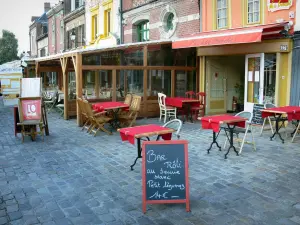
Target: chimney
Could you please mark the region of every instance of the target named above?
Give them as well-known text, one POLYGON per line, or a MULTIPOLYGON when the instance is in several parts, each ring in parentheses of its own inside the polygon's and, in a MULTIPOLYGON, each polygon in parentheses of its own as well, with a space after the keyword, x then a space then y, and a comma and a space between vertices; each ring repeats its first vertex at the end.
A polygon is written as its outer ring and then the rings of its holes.
POLYGON ((45 13, 49 11, 51 9, 50 2, 45 2, 44 5, 44 11, 45 13))

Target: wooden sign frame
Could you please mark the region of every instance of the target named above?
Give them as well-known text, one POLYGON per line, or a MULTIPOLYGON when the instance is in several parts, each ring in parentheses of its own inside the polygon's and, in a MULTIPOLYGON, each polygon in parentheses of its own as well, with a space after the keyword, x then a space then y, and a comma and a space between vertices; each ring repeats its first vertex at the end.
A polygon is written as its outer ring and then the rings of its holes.
POLYGON ((142 149, 142 159, 143 157, 142 164, 142 203, 143 213, 146 213, 146 208, 147 204, 160 204, 185 203, 186 205, 186 211, 190 213, 190 209, 189 188, 189 177, 188 150, 188 141, 186 140, 172 140, 170 141, 147 141, 143 142, 142 149), (168 200, 147 200, 146 189, 146 145, 169 145, 171 144, 182 144, 184 145, 185 169, 184 167, 185 172, 184 177, 185 175, 185 189, 186 193, 185 194, 186 198, 184 199, 168 200))

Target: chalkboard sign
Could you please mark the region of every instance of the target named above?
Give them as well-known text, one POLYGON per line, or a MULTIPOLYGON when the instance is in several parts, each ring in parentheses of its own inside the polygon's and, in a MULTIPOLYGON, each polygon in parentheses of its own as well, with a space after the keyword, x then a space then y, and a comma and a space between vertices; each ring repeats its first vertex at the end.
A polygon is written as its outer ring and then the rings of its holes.
POLYGON ((263 120, 261 110, 264 109, 264 104, 254 104, 253 109, 253 113, 252 124, 256 124, 261 125, 263 124, 263 120))
POLYGON ((143 212, 146 213, 146 204, 165 203, 186 203, 186 211, 190 211, 189 204, 188 159, 188 142, 184 140, 176 140, 172 141, 148 141, 143 143, 142 181, 143 191, 143 212))

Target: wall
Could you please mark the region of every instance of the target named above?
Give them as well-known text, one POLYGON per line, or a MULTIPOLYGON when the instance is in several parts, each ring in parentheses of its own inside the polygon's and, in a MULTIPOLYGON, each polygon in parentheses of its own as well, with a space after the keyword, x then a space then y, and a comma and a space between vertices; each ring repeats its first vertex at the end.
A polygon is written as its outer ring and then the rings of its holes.
MULTIPOLYGON (((229 17, 228 25, 230 26, 227 28, 236 28, 250 26, 246 24, 246 8, 247 0, 228 0, 229 4, 228 19, 229 17)), ((292 1, 292 6, 288 9, 284 9, 272 12, 268 10, 268 5, 267 3, 272 0, 261 0, 262 4, 263 12, 264 12, 261 16, 262 20, 261 24, 270 24, 282 21, 288 21, 292 20, 294 22, 295 20, 289 18, 289 12, 294 12, 295 14, 296 8, 296 0, 292 1)), ((203 18, 202 23, 203 31, 210 31, 215 30, 216 16, 213 12, 215 11, 215 5, 214 0, 203 0, 203 18)), ((298 2, 297 4, 299 4, 299 0, 298 2)))
POLYGON ((40 58, 40 50, 44 48, 45 48, 46 51, 45 52, 46 57, 48 54, 48 37, 46 37, 42 39, 37 42, 38 51, 38 55, 40 58))
POLYGON ((160 1, 155 1, 140 7, 129 10, 132 6, 133 8, 134 1, 127 0, 123 0, 124 12, 123 19, 124 17, 124 43, 128 43, 135 42, 136 29, 135 25, 137 25, 140 21, 145 20, 149 20, 150 40, 171 39, 181 38, 200 31, 199 6, 198 1, 182 0, 176 1, 172 0, 160 1), (174 22, 175 31, 170 33, 166 33, 164 29, 166 25, 164 16, 168 14, 170 11, 175 15, 174 22))
POLYGON ((63 18, 63 12, 62 10, 59 12, 54 14, 53 16, 49 17, 48 18, 48 29, 49 27, 48 34, 49 41, 48 50, 50 55, 60 53, 64 48, 64 37, 63 39, 64 32, 60 32, 62 31, 60 30, 64 31, 63 27, 62 28, 61 30, 61 25, 63 26, 63 22, 62 24, 63 18), (53 45, 52 38, 53 38, 52 35, 53 35, 52 30, 52 26, 54 22, 55 24, 55 42, 53 45), (61 36, 62 34, 62 38, 61 36))

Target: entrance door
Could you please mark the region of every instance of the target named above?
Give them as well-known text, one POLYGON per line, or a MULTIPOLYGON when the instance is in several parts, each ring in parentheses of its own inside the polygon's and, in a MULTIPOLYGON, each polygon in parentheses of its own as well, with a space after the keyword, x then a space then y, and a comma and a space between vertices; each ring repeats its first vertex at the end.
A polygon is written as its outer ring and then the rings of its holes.
POLYGON ((245 64, 245 87, 244 106, 244 110, 252 112, 253 110, 253 105, 256 103, 263 104, 264 82, 264 53, 260 53, 262 54, 256 54, 246 55, 245 64))
POLYGON ((216 64, 209 61, 207 61, 207 66, 208 70, 207 75, 207 80, 208 100, 207 98, 208 106, 208 113, 225 113, 227 104, 226 105, 227 89, 227 83, 226 74, 224 68, 221 67, 216 64))

